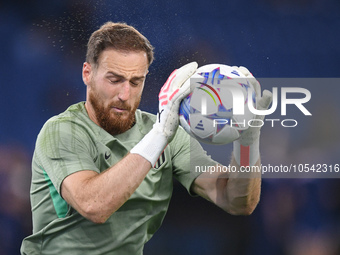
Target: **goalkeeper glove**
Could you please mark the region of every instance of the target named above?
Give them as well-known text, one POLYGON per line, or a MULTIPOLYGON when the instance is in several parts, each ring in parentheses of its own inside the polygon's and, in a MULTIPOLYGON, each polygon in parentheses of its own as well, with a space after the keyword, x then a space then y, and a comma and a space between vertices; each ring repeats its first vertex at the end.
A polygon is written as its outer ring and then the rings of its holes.
POLYGON ((139 154, 150 162, 152 166, 154 166, 161 153, 169 142, 173 139, 179 124, 179 117, 178 112, 181 101, 190 93, 190 82, 186 82, 195 72, 198 66, 196 62, 191 62, 172 72, 168 79, 161 89, 159 95, 159 108, 156 121, 151 130, 130 152, 131 153, 139 154))
MULTIPOLYGON (((256 163, 260 156, 259 152, 259 148, 260 126, 250 126, 248 129, 242 132, 239 139, 233 142, 233 151, 236 162, 241 166, 252 166, 256 163)), ((260 84, 249 71, 247 68, 240 66, 242 67, 234 67, 247 77, 247 79, 253 86, 255 90, 256 94, 256 109, 261 110, 267 110, 272 101, 272 94, 269 90, 264 90, 261 97, 261 88, 260 84)), ((254 118, 257 120, 264 121, 264 115, 258 115, 254 118)))

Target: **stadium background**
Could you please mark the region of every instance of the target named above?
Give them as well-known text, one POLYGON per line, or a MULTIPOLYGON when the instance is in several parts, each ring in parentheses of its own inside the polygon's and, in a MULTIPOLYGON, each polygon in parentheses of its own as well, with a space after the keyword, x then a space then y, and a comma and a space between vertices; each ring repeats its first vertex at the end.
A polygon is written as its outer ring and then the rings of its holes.
MULTIPOLYGON (((13 0, 0 2, 0 110, 0 255, 18 254, 22 239, 31 233, 31 218, 29 200, 30 162, 36 137, 43 123, 51 116, 65 110, 68 105, 85 99, 85 88, 81 79, 81 69, 85 56, 85 45, 90 33, 107 20, 122 21, 137 27, 155 46, 155 61, 151 67, 144 91, 141 108, 155 113, 157 108, 157 93, 172 70, 194 59, 201 65, 211 63, 223 63, 231 65, 243 65, 249 68, 255 77, 276 78, 339 78, 340 62, 339 32, 340 22, 340 2, 335 0, 273 0, 205 1, 201 0, 145 1, 74 0, 28 1, 13 0)), ((145 247, 145 255, 162 254, 223 254, 240 255, 260 254, 325 255, 340 254, 340 187, 338 179, 315 179, 265 179, 260 203, 253 215, 247 217, 231 216, 200 198, 191 198, 180 185, 176 183, 170 208, 162 227, 145 247)), ((280 164, 289 163, 339 163, 339 136, 340 112, 339 97, 340 87, 323 85, 311 87, 302 85, 312 91, 312 99, 308 106, 314 116, 306 119, 299 115, 299 128, 292 129, 276 128, 264 128, 261 140, 261 150, 264 163, 280 164)), ((225 153, 230 157, 230 147, 225 153)))

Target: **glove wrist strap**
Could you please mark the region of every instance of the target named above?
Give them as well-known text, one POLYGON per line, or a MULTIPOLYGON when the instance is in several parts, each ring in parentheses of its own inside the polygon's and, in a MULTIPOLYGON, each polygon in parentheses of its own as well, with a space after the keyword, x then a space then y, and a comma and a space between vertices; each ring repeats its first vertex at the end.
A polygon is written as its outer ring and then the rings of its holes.
POLYGON ((247 146, 242 145, 239 140, 234 141, 233 144, 233 151, 234 157, 239 166, 254 166, 257 161, 258 160, 260 155, 259 152, 259 138, 257 138, 251 145, 247 146))
POLYGON ((167 138, 162 134, 158 132, 157 131, 157 130, 153 128, 149 133, 145 135, 143 139, 136 145, 134 146, 130 152, 131 153, 138 154, 140 155, 150 162, 153 168, 159 157, 168 143, 167 138))

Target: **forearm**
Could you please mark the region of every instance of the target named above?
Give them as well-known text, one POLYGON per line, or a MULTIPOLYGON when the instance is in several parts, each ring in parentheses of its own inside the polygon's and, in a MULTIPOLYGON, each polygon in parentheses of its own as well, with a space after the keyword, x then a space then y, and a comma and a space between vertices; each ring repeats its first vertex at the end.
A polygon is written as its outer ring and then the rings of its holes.
POLYGON ((62 185, 62 195, 78 212, 91 221, 98 223, 103 223, 128 200, 144 179, 151 167, 151 165, 149 161, 137 154, 129 154, 116 164, 100 174, 98 174, 92 171, 92 175, 88 177, 88 172, 86 178, 81 178, 79 171, 77 177, 72 179, 70 178, 64 180, 68 182, 79 182, 80 185, 62 185), (69 190, 68 187, 75 187, 73 186, 79 187, 78 190, 69 190))
MULTIPOLYGON (((232 214, 237 214, 248 215, 252 213, 256 207, 260 199, 261 185, 261 175, 260 171, 256 171, 247 173, 241 173, 240 168, 233 155, 231 162, 231 167, 236 167, 237 171, 230 173, 228 177, 228 181, 225 187, 224 192, 224 209, 232 214)), ((252 169, 260 170, 260 160, 259 158, 252 169)))

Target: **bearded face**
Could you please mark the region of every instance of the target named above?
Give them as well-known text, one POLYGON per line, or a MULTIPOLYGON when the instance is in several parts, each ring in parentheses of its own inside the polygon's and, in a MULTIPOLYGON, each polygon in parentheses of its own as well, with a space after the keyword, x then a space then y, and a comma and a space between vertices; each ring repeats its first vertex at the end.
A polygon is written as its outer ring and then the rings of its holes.
POLYGON ((128 130, 134 125, 135 121, 135 112, 138 107, 140 103, 141 97, 138 98, 134 105, 130 105, 126 102, 119 101, 110 103, 105 106, 105 101, 101 98, 99 94, 95 89, 95 85, 91 83, 92 89, 89 93, 88 99, 91 104, 93 108, 96 119, 99 125, 111 135, 115 135, 123 133, 128 130), (124 112, 117 112, 113 110, 113 108, 124 109, 124 112))

